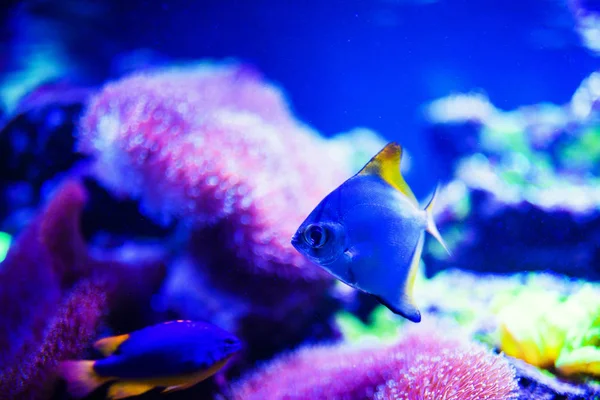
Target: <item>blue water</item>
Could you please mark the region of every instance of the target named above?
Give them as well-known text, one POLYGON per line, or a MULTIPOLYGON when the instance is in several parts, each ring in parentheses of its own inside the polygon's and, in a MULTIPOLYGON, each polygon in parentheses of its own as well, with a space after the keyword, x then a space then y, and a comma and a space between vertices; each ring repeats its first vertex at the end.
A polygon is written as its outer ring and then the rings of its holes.
MULTIPOLYGON (((0 400, 7 393, 41 393, 43 384, 52 386, 56 398, 63 398, 65 384, 49 372, 69 351, 80 359, 99 357, 91 348, 92 340, 173 319, 204 319, 236 334, 248 347, 229 372, 172 397, 178 399, 197 398, 229 384, 264 361, 303 344, 357 336, 374 309, 384 316, 372 332, 397 334, 404 321, 385 317, 374 298, 326 279, 317 266, 300 259, 289 244, 291 222, 303 220, 294 201, 316 195, 300 185, 278 186, 281 176, 254 159, 249 167, 266 169, 237 177, 254 188, 271 185, 281 191, 264 197, 227 197, 232 204, 223 207, 215 193, 237 178, 216 171, 219 186, 198 178, 196 187, 185 180, 207 173, 203 157, 221 156, 220 149, 195 147, 194 159, 170 160, 182 144, 164 146, 166 158, 139 156, 137 145, 152 148, 152 139, 141 137, 159 124, 142 126, 137 144, 127 136, 138 121, 117 121, 110 112, 138 94, 120 91, 129 73, 146 68, 187 62, 232 60, 248 65, 282 89, 295 117, 328 137, 363 126, 378 133, 382 142, 399 141, 410 156, 409 185, 422 203, 441 179, 443 191, 437 224, 453 251, 452 257, 426 241, 419 285, 436 285, 416 293, 416 304, 422 305, 424 321, 448 315, 466 325, 475 320, 489 330, 490 303, 516 288, 527 292, 538 281, 550 292, 559 286, 560 302, 580 288, 569 279, 599 280, 600 217, 597 194, 600 135, 597 113, 578 119, 563 109, 541 108, 531 114, 517 113, 518 122, 532 120, 512 130, 510 114, 478 124, 441 124, 434 134, 423 112, 428 102, 458 93, 483 93, 497 109, 509 111, 532 104, 568 104, 577 88, 600 67, 599 55, 584 46, 567 0, 324 0, 320 1, 124 0, 3 0, 0 10, 0 100, 6 109, 0 109, 0 262, 11 249, 0 269, 0 289, 0 301, 10 305, 0 321, 0 400), (31 109, 14 113, 14 105, 47 76, 67 81, 64 86, 45 88, 23 104, 31 109), (77 90, 94 92, 111 107, 94 109, 77 90), (93 171, 83 159, 86 151, 103 162, 93 171), (92 138, 92 150, 74 150, 74 142, 92 138), (214 211, 214 225, 207 224, 198 205, 214 211), (123 156, 124 143, 134 149, 139 165, 123 156), (62 186, 65 176, 88 176, 80 183, 62 186), (82 112, 92 127, 77 137, 82 112), (544 143, 533 143, 538 133, 559 133, 544 143), (126 267, 110 272, 107 260, 118 260, 126 267), (567 128, 553 126, 556 115, 572 124, 567 128), (105 83, 116 81, 117 94, 106 94, 105 83), (146 187, 137 188, 134 179, 151 177, 146 187), (102 278, 117 288, 93 288, 102 278), (101 309, 111 314, 105 321, 93 313, 101 309), (46 215, 40 212, 46 204, 56 204, 46 215), (116 176, 117 190, 109 184, 111 173, 116 176), (22 352, 28 356, 22 367, 17 361, 22 352), (472 168, 454 169, 465 160, 472 168), (447 140, 464 141, 454 147, 447 140), (516 274, 533 271, 527 278, 516 274)), ((156 88, 163 88, 151 77, 145 106, 174 107, 156 88)), ((525 334, 543 341, 548 331, 543 323, 525 327, 523 347, 538 345, 525 334)), ((519 371, 523 393, 535 392, 539 377, 519 371)), ((244 149, 234 134, 231 147, 241 159, 262 149, 244 149)), ((169 122, 169 133, 188 128, 195 116, 169 122)), ((376 151, 354 148, 353 162, 362 165, 376 151)), ((331 175, 319 173, 312 189, 325 191, 331 175)), ((355 367, 350 358, 351 371, 377 376, 378 366, 355 367)), ((223 351, 218 345, 206 349, 206 359, 215 363, 223 351)), ((534 317, 548 299, 541 296, 528 311, 534 317)), ((290 153, 273 146, 274 165, 290 153)), ((258 137, 244 110, 237 117, 258 137)), ((281 393, 306 381, 299 375, 281 393)), ((183 132, 203 140, 204 131, 183 132)), ((305 169, 295 177, 289 181, 303 181, 305 169)), ((156 391, 141 398, 163 398, 156 391)), ((569 391, 585 385, 574 380, 569 391)), ((493 352, 506 351, 496 341, 493 352)), ((278 126, 267 118, 266 128, 278 126)), ((104 398, 101 390, 90 398, 104 398)))
POLYGON ((435 180, 435 171, 428 167, 432 155, 420 131, 420 107, 424 102, 456 92, 484 91, 496 106, 505 109, 546 101, 561 104, 567 102, 583 78, 600 65, 597 58, 583 47, 575 31, 573 18, 565 3, 557 0, 493 1, 438 0, 316 1, 193 1, 175 0, 167 2, 150 1, 108 2, 92 7, 68 7, 69 1, 56 2, 65 6, 48 7, 60 22, 56 25, 65 31, 67 47, 74 59, 83 62, 85 78, 100 82, 115 71, 114 58, 122 52, 144 48, 165 59, 234 58, 254 64, 267 78, 283 86, 298 117, 328 136, 360 125, 376 130, 387 138, 401 141, 414 157, 413 179, 418 197, 427 194, 435 180))

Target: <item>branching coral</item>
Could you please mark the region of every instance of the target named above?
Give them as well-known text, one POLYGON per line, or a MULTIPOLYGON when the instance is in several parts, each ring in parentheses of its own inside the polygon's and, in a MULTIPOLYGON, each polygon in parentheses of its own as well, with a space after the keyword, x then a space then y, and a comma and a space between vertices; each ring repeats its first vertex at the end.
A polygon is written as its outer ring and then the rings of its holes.
POLYGON ((242 380, 234 386, 233 399, 327 399, 331 398, 360 399, 372 398, 375 394, 379 398, 455 400, 484 399, 515 399, 516 382, 513 370, 504 358, 492 354, 482 346, 460 337, 427 327, 420 326, 411 329, 397 342, 391 344, 371 343, 359 347, 347 344, 328 346, 308 347, 278 359, 242 380))
POLYGON ((54 315, 47 322, 47 326, 40 332, 41 338, 35 343, 27 343, 7 368, 2 368, 2 376, 0 380, 0 393, 7 399, 20 399, 48 397, 52 389, 52 385, 57 378, 56 369, 59 361, 81 356, 96 335, 102 318, 107 308, 107 302, 105 288, 93 281, 86 280, 76 285, 63 302, 58 304, 54 315))
POLYGON ((6 258, 0 265, 0 380, 0 393, 10 399, 44 398, 52 388, 56 378, 54 368, 58 361, 67 358, 79 357, 96 334, 102 317, 117 305, 122 306, 123 293, 151 295, 164 273, 159 263, 145 263, 141 268, 122 263, 117 260, 102 260, 89 257, 87 246, 79 233, 79 218, 86 199, 84 188, 76 182, 67 182, 59 188, 50 202, 30 226, 17 237, 6 258), (142 288, 131 291, 136 285, 142 288))

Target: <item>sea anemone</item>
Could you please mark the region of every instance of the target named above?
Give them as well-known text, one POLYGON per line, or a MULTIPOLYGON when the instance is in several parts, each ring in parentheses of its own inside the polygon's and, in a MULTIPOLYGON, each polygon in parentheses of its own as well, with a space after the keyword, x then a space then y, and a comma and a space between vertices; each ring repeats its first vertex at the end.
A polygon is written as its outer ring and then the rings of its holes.
POLYGON ((514 398, 517 387, 514 370, 503 357, 492 353, 483 346, 469 341, 459 333, 450 334, 427 326, 420 326, 406 330, 401 338, 392 343, 370 342, 358 345, 344 343, 336 345, 307 347, 278 358, 234 385, 233 398, 249 400, 256 399, 329 399, 333 398, 354 399, 380 398, 453 400, 498 399, 504 400, 514 398))

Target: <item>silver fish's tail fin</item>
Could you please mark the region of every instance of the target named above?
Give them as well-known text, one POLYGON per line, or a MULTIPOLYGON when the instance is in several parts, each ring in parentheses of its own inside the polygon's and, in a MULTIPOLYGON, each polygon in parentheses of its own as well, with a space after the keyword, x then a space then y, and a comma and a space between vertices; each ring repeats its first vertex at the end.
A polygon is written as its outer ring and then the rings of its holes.
POLYGON ((429 203, 425 208, 426 218, 426 222, 427 224, 426 229, 440 244, 449 255, 452 255, 440 234, 433 218, 433 207, 435 206, 435 202, 437 197, 439 185, 437 185, 435 190, 431 199, 429 203))

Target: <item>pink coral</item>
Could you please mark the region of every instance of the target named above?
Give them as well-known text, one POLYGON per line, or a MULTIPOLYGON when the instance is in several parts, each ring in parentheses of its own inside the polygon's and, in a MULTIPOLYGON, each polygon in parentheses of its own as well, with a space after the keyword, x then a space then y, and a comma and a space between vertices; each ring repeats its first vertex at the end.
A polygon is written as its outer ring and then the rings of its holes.
POLYGON ((358 347, 345 344, 330 346, 310 347, 282 357, 234 385, 233 398, 242 400, 265 399, 273 400, 280 399, 367 399, 375 396, 379 399, 398 399, 419 400, 424 399, 447 400, 495 399, 502 400, 514 398, 517 387, 514 370, 503 357, 492 354, 481 345, 469 342, 456 334, 450 335, 421 325, 410 330, 396 344, 374 344, 358 347))
POLYGON ((139 74, 108 85, 94 98, 81 122, 79 149, 96 156, 96 173, 102 181, 117 192, 141 199, 143 207, 151 214, 160 219, 182 218, 198 227, 221 222, 224 232, 220 246, 226 248, 244 262, 245 267, 269 275, 312 280, 324 277, 318 268, 306 267, 307 261, 292 249, 289 241, 297 226, 322 197, 344 180, 349 173, 349 160, 313 131, 297 122, 290 113, 279 89, 260 80, 257 74, 245 67, 201 65, 146 74, 139 74))
POLYGON ((113 259, 99 259, 91 257, 79 229, 80 216, 86 200, 85 190, 78 182, 70 181, 62 185, 45 208, 27 229, 21 233, 0 266, 0 395, 11 399, 32 398, 44 398, 51 389, 56 378, 53 367, 62 359, 80 357, 95 335, 102 318, 118 304, 120 308, 128 303, 121 301, 125 296, 139 295, 148 297, 157 287, 164 274, 163 266, 156 262, 142 262, 142 269, 113 259))

